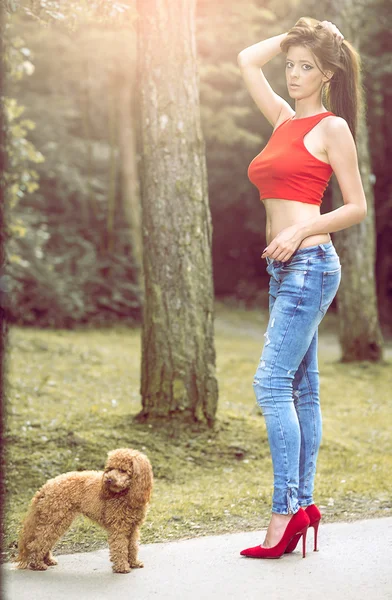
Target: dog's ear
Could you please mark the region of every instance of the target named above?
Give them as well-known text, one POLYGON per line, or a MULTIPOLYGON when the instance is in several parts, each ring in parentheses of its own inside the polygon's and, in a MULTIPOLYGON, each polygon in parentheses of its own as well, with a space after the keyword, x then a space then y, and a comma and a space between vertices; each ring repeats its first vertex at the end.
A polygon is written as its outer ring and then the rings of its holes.
POLYGON ((133 467, 132 490, 132 499, 135 503, 144 504, 150 501, 151 493, 152 492, 153 478, 152 467, 147 457, 141 453, 136 453, 132 458, 133 467))

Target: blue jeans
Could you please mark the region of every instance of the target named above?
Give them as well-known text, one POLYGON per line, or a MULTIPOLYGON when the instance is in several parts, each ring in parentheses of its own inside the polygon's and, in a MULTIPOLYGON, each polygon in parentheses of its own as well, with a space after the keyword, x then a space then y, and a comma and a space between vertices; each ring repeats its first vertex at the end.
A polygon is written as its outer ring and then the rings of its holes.
POLYGON ((292 514, 297 512, 300 506, 305 507, 313 503, 313 493, 316 464, 322 433, 322 425, 319 395, 319 376, 317 355, 318 335, 318 326, 336 294, 340 283, 341 269, 339 258, 332 242, 297 250, 287 262, 283 262, 267 258, 267 271, 270 275, 269 294, 269 321, 262 353, 253 384, 257 402, 261 409, 265 419, 274 470, 274 487, 272 512, 280 514, 292 514))

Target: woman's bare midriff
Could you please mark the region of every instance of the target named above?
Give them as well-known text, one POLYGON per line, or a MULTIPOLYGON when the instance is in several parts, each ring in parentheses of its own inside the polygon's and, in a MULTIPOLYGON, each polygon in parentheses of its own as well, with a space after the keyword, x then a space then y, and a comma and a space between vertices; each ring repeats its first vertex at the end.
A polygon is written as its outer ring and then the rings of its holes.
MULTIPOLYGON (((266 210, 266 234, 267 246, 283 229, 321 215, 319 206, 300 202, 282 199, 266 199, 262 201, 266 210)), ((329 233, 312 235, 304 239, 298 247, 298 249, 320 244, 327 243, 331 240, 329 233)))

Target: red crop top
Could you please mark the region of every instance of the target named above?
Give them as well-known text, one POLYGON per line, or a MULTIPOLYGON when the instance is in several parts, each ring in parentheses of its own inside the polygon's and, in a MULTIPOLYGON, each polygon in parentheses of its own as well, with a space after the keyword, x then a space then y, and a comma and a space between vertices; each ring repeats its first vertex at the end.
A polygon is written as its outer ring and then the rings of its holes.
POLYGON ((333 115, 333 112, 325 112, 308 117, 297 119, 289 118, 278 126, 271 136, 266 146, 251 162, 248 169, 248 176, 251 182, 260 190, 260 200, 271 198, 292 200, 310 204, 321 205, 323 195, 333 171, 329 164, 316 158, 305 147, 303 138, 317 123, 327 116, 333 115))

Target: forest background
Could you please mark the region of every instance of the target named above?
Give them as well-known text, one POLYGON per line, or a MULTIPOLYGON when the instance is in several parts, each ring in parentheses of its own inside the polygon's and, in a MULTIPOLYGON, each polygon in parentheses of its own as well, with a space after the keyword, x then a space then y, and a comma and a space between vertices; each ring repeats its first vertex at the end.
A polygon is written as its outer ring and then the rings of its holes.
MULTIPOLYGON (((139 201, 140 186, 130 166, 142 162, 140 143, 133 138, 140 126, 136 64, 136 35, 133 20, 74 18, 54 12, 48 22, 16 10, 6 24, 11 70, 7 75, 7 119, 9 130, 8 226, 6 291, 9 298, 10 342, 5 436, 8 472, 5 481, 7 491, 6 542, 8 556, 15 551, 17 531, 31 496, 47 479, 67 470, 102 468, 107 450, 128 445, 146 451, 154 466, 154 499, 141 541, 161 541, 185 536, 258 528, 270 518, 271 464, 265 426, 253 397, 250 383, 258 360, 267 320, 267 278, 260 254, 265 245, 265 215, 256 190, 247 179, 247 166, 268 140, 272 130, 250 98, 238 71, 237 52, 264 38, 286 31, 302 15, 327 18, 330 3, 323 3, 324 15, 314 0, 196 2, 196 26, 202 124, 206 147, 209 198, 213 227, 213 266, 216 303, 215 336, 219 385, 218 418, 210 430, 177 429, 171 424, 139 423, 134 418, 140 409, 140 332, 142 296, 139 283, 130 207, 139 201)), ((318 470, 317 499, 326 520, 389 515, 392 509, 390 498, 391 444, 388 430, 391 371, 387 361, 340 363, 336 334, 338 322, 334 304, 320 326, 321 393, 324 403, 324 436, 318 470)), ((360 30, 375 206, 377 253, 375 272, 380 319, 386 343, 386 359, 391 357, 392 311, 392 211, 391 176, 388 161, 392 133, 390 105, 392 64, 388 52, 387 1, 356 3, 356 30, 360 30)), ((78 521, 59 544, 60 552, 105 545, 104 532, 84 519, 78 521)), ((264 69, 273 88, 286 99, 283 57, 277 57, 264 69)), ((326 193, 321 212, 332 210, 331 188, 326 193)), ((70 1, 67 6, 88 8, 90 0, 70 1)), ((30 1, 50 12, 51 0, 30 1)), ((370 285, 359 272, 358 285, 370 285)))
MULTIPOLYGON (((80 324, 98 325, 119 322, 141 322, 141 297, 135 269, 129 213, 129 176, 126 165, 140 160, 140 147, 127 145, 124 133, 138 130, 135 28, 130 24, 78 22, 73 29, 57 18, 47 27, 20 13, 13 15, 8 35, 13 41, 14 76, 9 78, 7 95, 25 109, 9 106, 19 137, 13 141, 16 156, 22 155, 25 186, 16 190, 12 210, 13 235, 9 243, 8 291, 13 300, 10 310, 11 321, 23 325, 70 328, 80 324)), ((196 11, 196 29, 200 82, 201 115, 206 147, 209 199, 213 225, 213 271, 216 298, 233 299, 248 307, 267 307, 267 275, 260 254, 265 245, 265 212, 247 175, 248 164, 266 143, 272 129, 252 101, 242 81, 236 61, 238 51, 262 39, 286 31, 301 15, 319 16, 319 4, 311 2, 265 0, 239 3, 228 0, 221 2, 198 1, 196 11)), ((388 51, 387 2, 378 0, 358 5, 367 110, 366 115, 370 144, 372 181, 374 185, 377 260, 375 266, 379 312, 383 334, 388 337, 392 330, 392 179, 388 161, 392 137, 391 103, 392 69, 388 51)), ((277 57, 264 69, 273 88, 287 100, 282 57, 277 57)), ((332 210, 330 185, 323 200, 322 212, 332 210)), ((136 197, 140 191, 136 180, 132 189, 136 197)))

